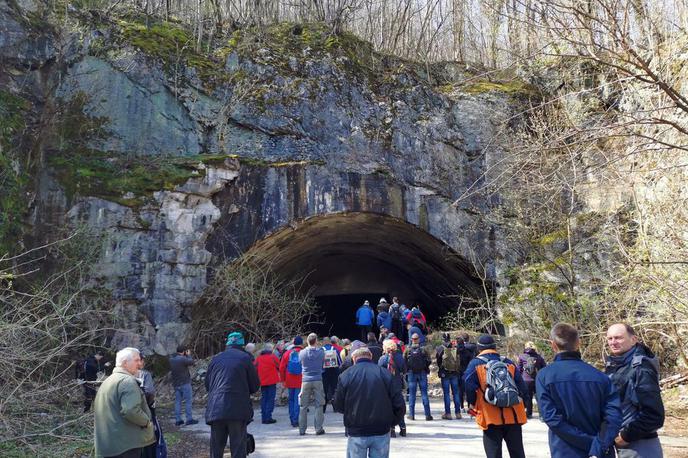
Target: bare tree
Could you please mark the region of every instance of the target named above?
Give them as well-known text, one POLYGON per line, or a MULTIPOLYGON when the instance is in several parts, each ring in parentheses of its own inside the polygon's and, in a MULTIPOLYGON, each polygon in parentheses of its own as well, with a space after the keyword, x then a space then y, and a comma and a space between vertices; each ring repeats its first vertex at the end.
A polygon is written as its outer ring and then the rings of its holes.
POLYGON ((245 254, 239 258, 219 266, 214 270, 213 278, 200 301, 194 307, 192 313, 193 324, 191 341, 200 355, 210 355, 224 348, 224 339, 229 329, 240 330, 249 338, 261 342, 265 342, 299 334, 316 318, 317 309, 309 291, 302 291, 302 279, 283 280, 276 277, 271 268, 272 262, 255 254, 245 254))

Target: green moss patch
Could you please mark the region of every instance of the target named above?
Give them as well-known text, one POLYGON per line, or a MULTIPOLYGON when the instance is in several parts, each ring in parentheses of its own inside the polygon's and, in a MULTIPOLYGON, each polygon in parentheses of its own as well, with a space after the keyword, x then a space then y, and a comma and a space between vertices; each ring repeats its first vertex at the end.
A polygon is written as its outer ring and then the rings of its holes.
POLYGON ((192 34, 181 25, 173 22, 161 21, 147 24, 144 20, 135 16, 130 16, 116 21, 117 31, 121 40, 134 46, 147 54, 161 59, 166 71, 180 75, 184 73, 181 66, 194 68, 201 80, 211 86, 226 80, 228 76, 224 69, 224 62, 215 56, 202 53, 196 51, 196 42, 192 34))
POLYGON ((143 204, 156 191, 172 189, 176 186, 184 183, 190 178, 203 173, 196 168, 198 163, 194 158, 164 157, 127 157, 94 151, 81 151, 74 155, 58 155, 50 158, 49 163, 55 170, 59 180, 63 185, 70 196, 77 195, 102 197, 129 206, 137 206, 143 204), (129 195, 134 197, 124 197, 129 195))

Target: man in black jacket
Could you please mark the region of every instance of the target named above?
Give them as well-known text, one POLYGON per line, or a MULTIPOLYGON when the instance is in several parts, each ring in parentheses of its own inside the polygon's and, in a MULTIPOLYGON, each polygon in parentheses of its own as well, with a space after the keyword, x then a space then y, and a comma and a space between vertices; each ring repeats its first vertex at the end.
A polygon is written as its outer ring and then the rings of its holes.
POLYGON ((405 403, 398 385, 394 384, 391 374, 385 369, 373 363, 372 354, 368 348, 361 348, 352 353, 354 366, 340 375, 333 403, 334 410, 344 414, 344 424, 348 433, 347 458, 365 458, 369 455, 383 458, 389 456, 390 440, 390 428, 401 421, 405 412, 405 403))
POLYGON ((382 347, 378 342, 374 333, 369 332, 367 336, 368 339, 367 346, 370 351, 372 355, 373 363, 377 364, 383 352, 382 347))
POLYGON ((615 441, 618 451, 618 456, 622 458, 661 458, 663 454, 657 432, 664 424, 664 408, 659 385, 659 370, 657 358, 648 347, 640 343, 633 328, 623 322, 611 326, 607 332, 607 341, 611 355, 607 357, 605 371, 617 388, 620 395, 623 420, 621 429, 615 441))
POLYGON ((229 437, 231 454, 232 458, 245 458, 247 454, 247 425, 253 420, 253 408, 249 394, 257 392, 260 388, 260 382, 256 369, 253 364, 251 355, 244 350, 244 339, 241 333, 233 332, 227 338, 227 350, 213 357, 206 374, 205 385, 208 392, 208 399, 205 415, 206 423, 211 426, 210 454, 211 458, 223 458, 225 446, 229 437))
POLYGON ((77 364, 76 373, 76 378, 83 381, 84 395, 84 412, 88 412, 90 409, 96 394, 96 385, 87 382, 95 382, 98 378, 98 373, 104 371, 105 367, 110 365, 110 363, 106 363, 103 359, 104 356, 102 351, 97 351, 94 355, 90 356, 83 361, 77 364))

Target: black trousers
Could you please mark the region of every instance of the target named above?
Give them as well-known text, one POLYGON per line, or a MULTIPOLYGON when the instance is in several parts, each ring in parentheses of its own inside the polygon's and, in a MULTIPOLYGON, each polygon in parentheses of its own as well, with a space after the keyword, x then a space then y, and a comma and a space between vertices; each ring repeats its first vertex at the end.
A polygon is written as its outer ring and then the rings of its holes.
POLYGON ((136 449, 131 449, 123 453, 116 456, 108 457, 105 458, 139 458, 141 455, 141 448, 134 448, 136 449))
POLYGON ((211 458, 222 458, 229 438, 230 448, 232 458, 246 458, 247 454, 247 423, 244 421, 227 420, 225 421, 218 421, 211 423, 210 454, 211 458))
POLYGON ((323 387, 325 395, 325 403, 322 407, 325 408, 326 404, 332 402, 338 381, 339 372, 339 368, 328 368, 323 371, 322 377, 323 387))
POLYGON ((84 393, 84 413, 89 411, 91 409, 92 403, 95 397, 96 393, 96 388, 91 384, 87 383, 83 385, 84 393))
POLYGON ((487 458, 502 458, 502 440, 505 440, 510 458, 525 458, 525 454, 523 445, 521 425, 515 424, 510 425, 490 425, 487 430, 483 430, 483 441, 485 453, 487 458))
POLYGON ((359 325, 358 325, 360 329, 361 333, 361 341, 365 343, 366 341, 367 343, 367 336, 368 332, 370 332, 372 328, 372 326, 368 325, 369 326, 359 325))

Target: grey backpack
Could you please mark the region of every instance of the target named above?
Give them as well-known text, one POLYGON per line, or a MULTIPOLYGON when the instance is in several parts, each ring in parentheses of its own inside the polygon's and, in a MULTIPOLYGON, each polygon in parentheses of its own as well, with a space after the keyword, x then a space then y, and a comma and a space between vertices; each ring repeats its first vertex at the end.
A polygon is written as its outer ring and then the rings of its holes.
POLYGON ((486 380, 487 386, 484 395, 485 400, 489 403, 498 407, 502 408, 514 406, 521 401, 516 383, 511 373, 508 369, 508 365, 503 356, 498 360, 491 360, 484 357, 480 356, 477 358, 486 363, 486 380))

